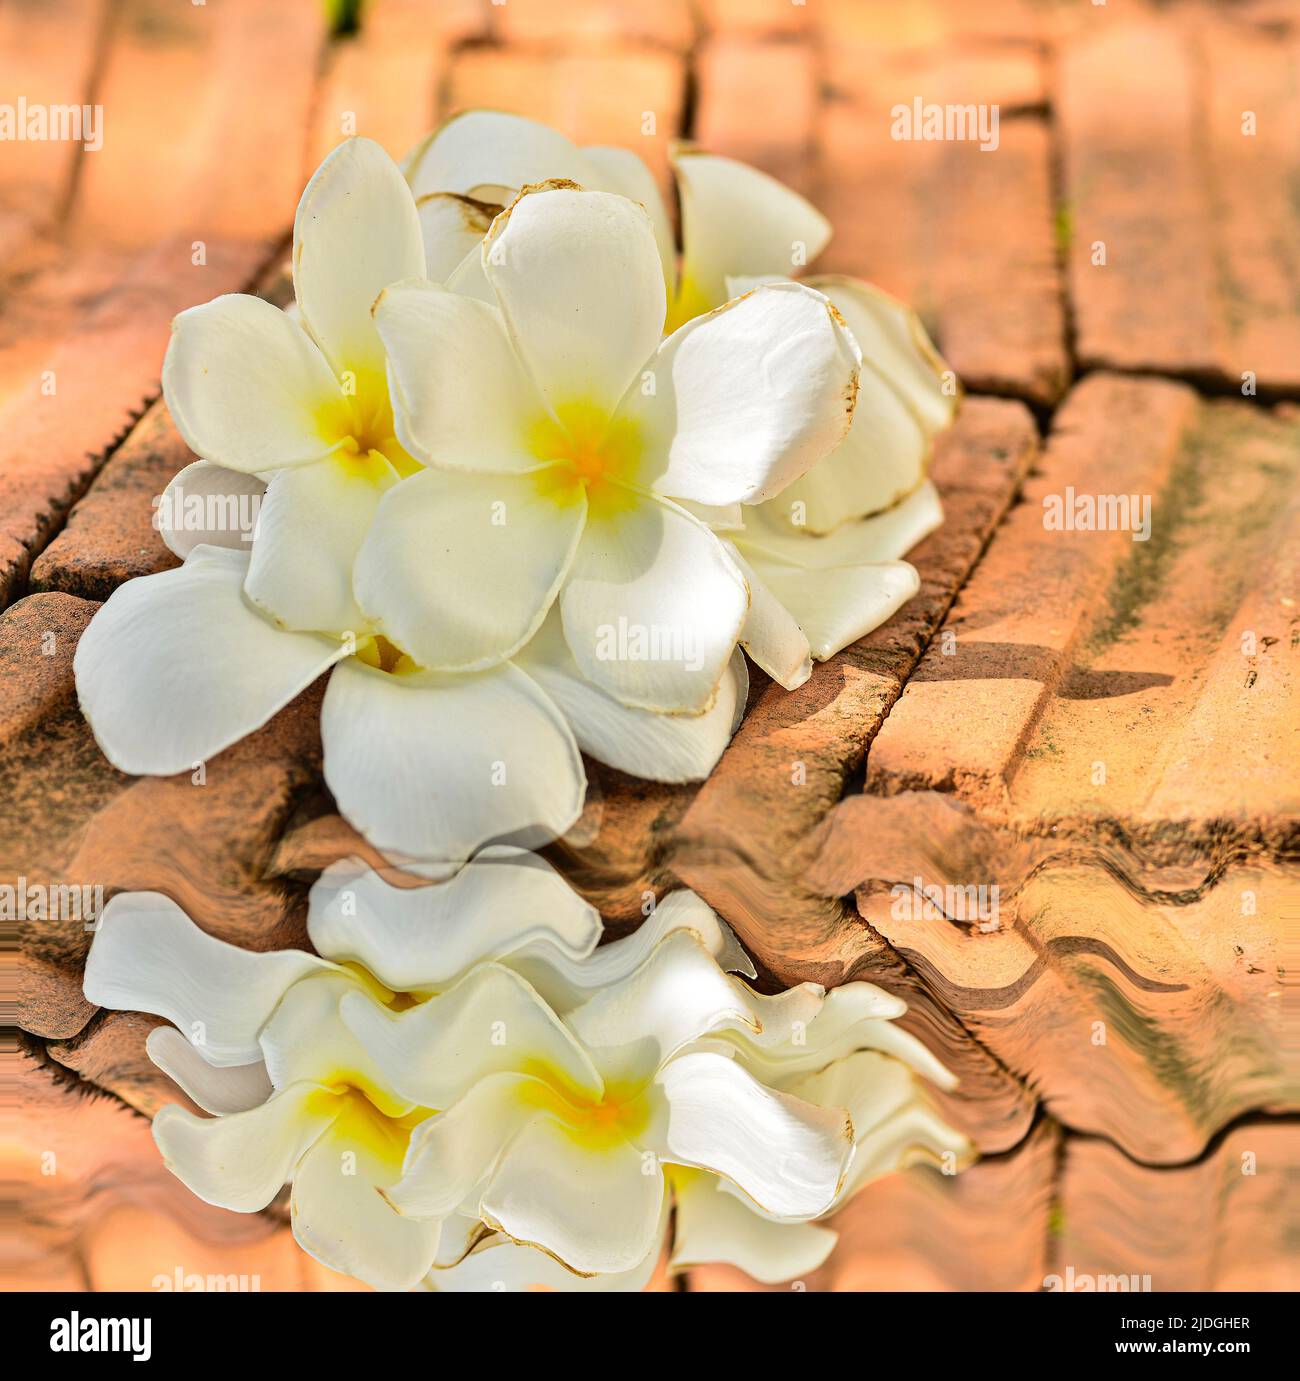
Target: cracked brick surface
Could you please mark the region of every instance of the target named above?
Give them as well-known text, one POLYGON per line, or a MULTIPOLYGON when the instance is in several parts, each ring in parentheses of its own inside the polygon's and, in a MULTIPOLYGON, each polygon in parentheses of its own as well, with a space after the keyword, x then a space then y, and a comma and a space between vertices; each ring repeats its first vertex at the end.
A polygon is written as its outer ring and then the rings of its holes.
MULTIPOLYGON (((432 121, 473 103, 506 107, 552 122, 579 141, 633 146, 670 191, 666 145, 681 135, 760 165, 816 199, 836 231, 818 267, 865 275, 915 304, 968 393, 932 464, 948 521, 914 553, 922 593, 791 695, 755 675, 747 720, 707 784, 662 788, 595 766, 584 820, 548 853, 621 934, 637 923, 644 892, 692 885, 734 925, 771 981, 871 979, 908 1000, 907 1024, 961 1077, 940 1111, 974 1138, 986 1158, 954 1178, 918 1169, 871 1186, 840 1215, 841 1244, 808 1289, 1039 1289, 1053 1272, 1151 1276, 1152 1289, 1294 1289, 1294 1211, 1285 1192, 1300 1167, 1299 925, 1300 639, 1300 294, 1296 59, 1300 20, 1286 2, 1095 5, 963 0, 681 0, 649 6, 622 0, 369 0, 358 34, 331 38, 316 3, 162 7, 152 0, 0 6, 0 100, 96 100, 107 107, 106 146, 7 144, 0 195, 0 874, 167 891, 209 932, 255 949, 302 944, 306 888, 332 859, 366 850, 321 786, 317 689, 209 765, 207 783, 124 778, 103 760, 76 706, 71 654, 95 606, 123 581, 174 564, 151 526, 150 500, 190 458, 156 393, 169 316, 196 301, 273 282, 302 183, 327 149, 354 130, 400 154, 432 121), (891 107, 917 99, 999 107, 999 147, 892 139, 891 107), (1150 496, 1151 535, 1045 528, 1043 500, 1067 494, 1150 496), (916 880, 930 889, 998 888, 995 916, 908 911, 916 880)), ((250 1218, 201 1205, 160 1166, 145 1119, 179 1092, 143 1055, 152 1017, 95 1011, 80 994, 85 928, 31 921, 19 935, 19 1017, 30 1044, 14 1179, 21 1212, 17 1279, 46 1287, 148 1289, 158 1270, 261 1274, 263 1289, 349 1289, 292 1246, 281 1207, 250 1218), (53 1198, 35 1167, 47 1150, 60 1161, 53 1198)), ((735 1271, 701 1267, 684 1284, 701 1291, 757 1288, 735 1271)))

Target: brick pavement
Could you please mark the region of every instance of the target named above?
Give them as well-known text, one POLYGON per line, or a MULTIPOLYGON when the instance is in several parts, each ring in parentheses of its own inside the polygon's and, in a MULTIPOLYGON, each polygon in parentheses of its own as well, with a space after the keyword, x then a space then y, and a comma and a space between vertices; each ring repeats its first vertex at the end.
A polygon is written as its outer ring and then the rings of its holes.
MULTIPOLYGON (((757 683, 744 728, 703 788, 655 788, 598 768, 583 825, 551 852, 618 928, 633 923, 642 889, 692 884, 733 922, 767 971, 780 979, 868 977, 908 997, 908 1022, 963 1078, 942 1111, 973 1134, 987 1158, 954 1180, 917 1170, 868 1190, 843 1216, 843 1244, 808 1288, 1038 1288, 1051 1270, 1151 1273, 1155 1288, 1293 1287, 1280 1186, 1297 1168, 1294 974, 1300 946, 1279 918, 1300 912, 1296 848, 1300 330, 1299 11, 1284 0, 1226 6, 892 0, 608 0, 369 0, 358 34, 331 37, 315 0, 172 7, 157 0, 60 0, 0 8, 0 100, 97 101, 106 107, 105 148, 4 144, 0 176, 0 822, 5 870, 169 890, 211 931, 257 948, 301 942, 304 891, 319 866, 357 846, 320 784, 312 693, 212 765, 201 801, 185 782, 124 779, 99 757, 71 693, 71 650, 94 605, 123 580, 172 563, 148 523, 148 501, 189 458, 156 396, 167 319, 181 306, 274 279, 302 181, 336 139, 355 129, 400 154, 432 119, 471 104, 500 105, 551 121, 578 139, 637 147, 668 189, 666 143, 681 135, 761 165, 817 199, 836 227, 821 267, 869 276, 917 306, 969 395, 933 466, 949 521, 916 552, 922 595, 790 696, 757 683), (889 887, 920 875, 927 883, 998 882, 1005 900, 997 928, 899 918, 889 887), (891 107, 915 99, 998 105, 999 147, 892 140, 891 107), (1151 496, 1151 536, 1045 529, 1043 499, 1074 493, 1151 496)), ((33 927, 25 938, 20 1001, 42 1116, 89 1118, 129 1172, 79 1164, 57 1245, 33 1246, 54 1279, 137 1288, 150 1262, 128 1248, 146 1238, 203 1270, 262 1270, 266 1288, 345 1287, 289 1248, 282 1225, 185 1207, 162 1178, 156 1203, 102 1190, 154 1171, 139 1118, 172 1093, 141 1055, 147 1021, 92 1013, 78 992, 86 936, 33 927), (81 1102, 36 1063, 108 1095, 81 1102), (113 1206, 92 1222, 78 1213, 77 1187, 113 1206)), ((745 1288, 733 1272, 702 1270, 687 1289, 745 1288)))

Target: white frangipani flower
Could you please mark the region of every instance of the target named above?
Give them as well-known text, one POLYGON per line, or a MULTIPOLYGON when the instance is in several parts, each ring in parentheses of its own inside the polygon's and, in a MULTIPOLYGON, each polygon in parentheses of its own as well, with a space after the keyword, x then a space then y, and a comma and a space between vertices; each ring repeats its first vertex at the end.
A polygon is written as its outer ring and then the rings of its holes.
POLYGON ((250 953, 203 935, 166 897, 123 893, 106 908, 86 966, 86 997, 104 1006, 152 1012, 176 1024, 151 1033, 148 1052, 212 1117, 164 1108, 154 1130, 169 1167, 206 1200, 245 1212, 265 1206, 287 1179, 296 1237, 320 1261, 384 1288, 408 1288, 427 1273, 431 1289, 640 1288, 654 1270, 675 1205, 674 1265, 725 1259, 766 1280, 811 1271, 832 1247, 835 1234, 815 1222, 868 1179, 919 1158, 967 1154, 966 1142, 927 1110, 913 1071, 950 1086, 946 1071, 892 1022, 904 1005, 865 983, 826 992, 812 984, 764 998, 735 975, 755 972, 728 929, 694 893, 670 893, 636 933, 597 949, 601 921, 540 858, 494 848, 445 884, 399 888, 351 861, 330 867, 312 890, 307 930, 320 957, 299 951, 250 953))
MULTIPOLYGON (((390 283, 425 271, 424 246, 415 202, 397 167, 378 144, 358 137, 341 143, 327 156, 305 189, 294 221, 293 268, 296 317, 257 297, 232 293, 177 316, 162 373, 166 404, 183 439, 201 460, 269 479, 246 583, 247 596, 269 617, 291 631, 364 630, 350 587, 353 558, 382 492, 419 467, 397 441, 388 394, 384 352, 369 311, 380 291, 390 283)), ((184 471, 174 484, 192 485, 198 477, 184 471)))
MULTIPOLYGON (((736 545, 731 549, 751 588, 751 605, 741 641, 755 661, 788 690, 807 680, 813 659, 823 660, 885 622, 920 588, 916 572, 900 559, 908 549, 898 538, 918 540, 943 521, 937 494, 923 479, 934 439, 952 420, 959 392, 955 377, 939 357, 914 312, 869 283, 840 275, 803 277, 834 304, 853 334, 863 357, 858 398, 849 432, 830 454, 765 502, 699 513, 736 545), (861 521, 910 498, 906 523, 861 521), (774 553, 771 539, 780 533, 789 539, 774 553), (818 540, 838 531, 835 543, 818 540)), ((655 180, 639 157, 621 150, 577 147, 559 133, 524 117, 473 110, 453 118, 417 146, 405 163, 413 188, 427 198, 438 185, 453 202, 458 192, 507 200, 514 186, 562 176, 642 201, 655 229, 668 286, 670 327, 716 307, 762 282, 785 281, 817 255, 830 238, 830 225, 805 199, 753 167, 677 144, 670 151, 682 209, 682 251, 680 273, 670 225, 655 180)), ((456 290, 488 297, 477 252, 445 275, 456 290)))
MULTIPOLYGON (((564 177, 591 188, 621 193, 645 205, 659 245, 669 293, 668 329, 721 305, 755 282, 797 276, 833 301, 857 339, 864 365, 854 425, 838 448, 794 484, 808 532, 823 533, 851 519, 883 510, 916 488, 922 479, 934 436, 951 422, 958 400, 956 378, 939 357, 915 313, 871 284, 841 275, 803 276, 802 270, 823 250, 831 236, 831 225, 807 200, 756 168, 679 143, 669 149, 681 207, 682 249, 679 269, 670 223, 653 174, 636 155, 622 149, 579 148, 558 132, 522 116, 476 109, 453 117, 410 152, 404 166, 415 194, 463 194, 506 203, 523 185, 564 177)), ((477 266, 471 257, 447 277, 452 286, 472 284, 477 266)))
MULTIPOLYGON (((162 537, 185 562, 181 569, 130 582, 112 595, 80 640, 75 665, 81 706, 108 760, 126 773, 160 775, 190 771, 261 726, 318 677, 331 674, 321 713, 325 779, 346 818, 390 857, 454 868, 491 839, 537 846, 568 830, 582 811, 586 784, 580 748, 627 772, 672 782, 703 778, 718 759, 743 711, 747 686, 743 657, 727 652, 711 707, 692 721, 672 721, 624 705, 582 676, 556 626, 542 631, 514 662, 459 676, 428 669, 367 621, 351 596, 355 549, 383 490, 397 491, 399 474, 416 466, 393 435, 382 343, 372 324, 369 297, 388 272, 406 272, 424 256, 410 190, 378 146, 354 139, 331 154, 304 195, 298 218, 295 263, 304 316, 317 335, 259 299, 233 297, 181 314, 165 366, 168 399, 191 444, 207 455, 178 474, 159 508, 162 537), (298 377, 274 356, 286 343, 322 377, 315 393, 294 393, 298 377), (370 233, 368 207, 372 202, 406 230, 370 233), (211 507, 208 527, 193 527, 175 510, 193 503, 211 507), (327 292, 330 267, 351 284, 338 301, 327 292), (368 451, 357 409, 379 427, 368 451)), ((718 567, 735 568, 702 526, 698 540, 715 548, 718 567)), ((420 552, 421 575, 439 569, 420 552)), ((454 353, 440 367, 454 378, 454 353)))
POLYGON ((656 712, 699 715, 711 706, 748 611, 746 581, 710 529, 681 503, 724 507, 773 495, 831 449, 849 427, 858 366, 851 340, 823 296, 796 284, 766 284, 662 340, 664 284, 651 225, 643 208, 620 196, 549 183, 525 191, 482 242, 482 267, 497 306, 419 280, 389 287, 376 304, 375 319, 388 351, 397 427, 405 447, 431 467, 384 496, 358 558, 354 582, 358 600, 377 628, 424 666, 455 672, 491 666, 523 649, 557 601, 565 641, 582 675, 623 704, 656 712))
MULTIPOLYGON (((320 676, 330 674, 321 709, 324 776, 342 814, 371 842, 395 860, 425 861, 437 869, 457 866, 488 840, 540 845, 569 829, 581 814, 587 784, 579 747, 563 713, 528 673, 508 663, 471 676, 448 676, 419 669, 401 650, 374 634, 294 632, 277 627, 254 608, 244 590, 251 558, 228 548, 199 544, 178 569, 130 581, 115 590, 82 635, 73 661, 80 705, 105 756, 123 773, 164 776, 195 769, 264 724, 320 676)), ((731 729, 713 721, 707 729, 720 751, 731 729)))

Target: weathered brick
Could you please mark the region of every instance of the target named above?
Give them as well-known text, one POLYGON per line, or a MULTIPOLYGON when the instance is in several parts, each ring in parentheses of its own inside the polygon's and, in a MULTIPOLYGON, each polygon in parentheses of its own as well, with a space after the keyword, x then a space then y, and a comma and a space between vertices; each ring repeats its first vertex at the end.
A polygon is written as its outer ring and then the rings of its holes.
POLYGON ((172 243, 144 257, 125 281, 111 291, 43 363, 41 371, 0 410, 0 606, 9 602, 22 590, 32 558, 45 547, 112 447, 158 390, 158 381, 171 318, 180 310, 223 292, 245 286, 253 279, 266 251, 250 243, 212 246, 206 266, 192 266, 188 244, 172 243))
POLYGON ((106 125, 105 147, 83 166, 72 217, 72 232, 80 242, 134 249, 152 246, 171 235, 211 243, 224 239, 265 241, 280 237, 291 222, 305 176, 303 132, 307 127, 326 27, 325 8, 317 5, 265 5, 253 0, 227 0, 219 6, 161 5, 155 0, 127 0, 118 19, 99 89, 106 125))
POLYGON ((330 46, 327 69, 316 103, 310 161, 314 167, 340 140, 354 134, 371 138, 383 145, 394 159, 400 160, 434 124, 437 111, 437 89, 445 73, 449 52, 448 40, 433 11, 419 0, 373 0, 363 7, 360 34, 330 46))
POLYGON ((173 425, 164 403, 153 404, 97 476, 89 491, 74 507, 64 528, 33 564, 28 587, 33 591, 60 590, 86 599, 103 600, 124 580, 171 568, 180 563, 163 542, 152 521, 155 511, 151 501, 162 494, 171 478, 194 458, 173 425))
MULTIPOLYGON (((16 106, 20 97, 25 97, 29 107, 80 105, 88 100, 94 63, 103 35, 108 0, 53 0, 43 5, 10 5, 0 8, 0 103, 16 106)), ((0 278, 11 274, 27 240, 52 229, 61 212, 85 144, 85 140, 5 141, 0 197, 0 278)))
POLYGON ((597 51, 564 51, 551 55, 516 50, 472 49, 461 52, 453 61, 443 114, 474 107, 491 107, 526 115, 555 126, 583 144, 610 144, 629 147, 646 159, 667 191, 667 145, 679 133, 685 90, 685 67, 680 59, 667 53, 641 49, 608 48, 597 51))
MULTIPOLYGON (((105 761, 76 705, 72 666, 77 638, 95 606, 61 593, 31 595, 0 615, 0 662, 7 694, 0 734, 0 878, 8 884, 23 876, 32 884, 101 887, 105 901, 119 890, 158 890, 172 897, 198 924, 217 936, 255 950, 304 944, 304 889, 264 875, 264 865, 295 809, 320 788, 319 683, 260 730, 206 764, 202 785, 185 773, 171 778, 129 778, 105 761)), ((23 1029, 41 1036, 67 1040, 77 1034, 92 1010, 80 997, 81 971, 92 933, 82 922, 28 918, 20 930, 24 983, 19 1019, 23 1029)))
POLYGON ((1300 620, 1293 594, 1297 514, 1293 496, 1300 455, 1300 418, 1289 408, 1273 412, 1228 402, 1200 403, 1182 384, 1096 375, 1084 381, 1059 413, 1040 468, 948 618, 947 635, 929 648, 869 754, 868 789, 938 788, 957 792, 992 820, 1089 836, 1112 821, 1131 843, 1199 857, 1214 849, 1227 821, 1238 839, 1281 847, 1298 813, 1295 645, 1300 620), (1150 540, 1136 542, 1129 531, 1049 531, 1045 504, 1071 497, 1124 495, 1149 498, 1150 540), (1250 761, 1248 773, 1228 750, 1230 743, 1250 761))
POLYGON ((1300 309, 1293 287, 1300 275, 1300 210, 1286 189, 1300 176, 1300 94, 1295 79, 1300 39, 1226 20, 1195 25, 1152 21, 1098 27, 1062 53, 1058 94, 1073 300, 1082 363, 1172 373, 1239 387, 1248 371, 1262 388, 1293 391, 1300 386, 1300 309), (1255 134, 1242 132, 1248 111, 1258 123, 1255 134))
POLYGON ((566 0, 562 5, 546 0, 509 0, 508 4, 492 7, 491 20, 494 37, 507 45, 551 45, 562 55, 579 46, 606 50, 621 43, 642 42, 685 51, 695 32, 688 0, 662 0, 650 5, 637 0, 566 0))
POLYGON ((1300 1174, 1300 1142, 1292 1125, 1257 1118, 1234 1126, 1207 1155, 1190 1165, 1159 1169, 1138 1165, 1104 1142, 1074 1137, 1066 1139, 1060 1186, 1060 1210, 1051 1271, 1062 1276, 1071 1267, 1076 1276, 1139 1276, 1138 1288, 1156 1291, 1290 1291, 1294 1289, 1294 1186, 1300 1174))
POLYGON ((1049 133, 1044 118, 1030 114, 999 121, 997 148, 983 149, 979 143, 892 139, 892 108, 920 97, 926 102, 969 101, 967 94, 950 97, 952 74, 938 61, 886 85, 828 101, 821 114, 817 201, 835 226, 835 235, 817 267, 866 276, 917 308, 950 364, 970 387, 1051 404, 1063 391, 1069 371, 1051 206, 1049 133))
POLYGON ((705 149, 750 163, 801 191, 810 192, 812 150, 818 93, 817 63, 813 48, 808 43, 759 42, 726 38, 705 44, 697 59, 698 98, 693 137, 705 149))
POLYGON ((801 34, 810 29, 813 7, 795 0, 697 0, 697 9, 708 34, 744 37, 801 34))

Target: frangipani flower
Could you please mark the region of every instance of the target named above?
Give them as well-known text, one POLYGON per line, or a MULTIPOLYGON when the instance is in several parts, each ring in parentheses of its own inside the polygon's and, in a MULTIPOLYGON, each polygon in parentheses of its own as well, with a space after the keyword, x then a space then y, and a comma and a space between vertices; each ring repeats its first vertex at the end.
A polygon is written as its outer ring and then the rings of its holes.
MULTIPOLYGON (((383 352, 369 310, 387 284, 425 271, 424 244, 415 202, 396 165, 374 141, 350 138, 329 153, 305 189, 294 221, 293 268, 296 317, 257 297, 232 293, 177 316, 162 373, 166 404, 183 439, 201 460, 270 480, 260 509, 259 534, 246 577, 246 593, 257 607, 287 630, 306 632, 366 631, 351 588, 351 564, 381 493, 418 467, 395 437, 383 352)), ((195 484, 201 477, 184 471, 178 484, 195 484)))
POLYGON ((357 559, 354 589, 373 625, 425 667, 458 672, 492 666, 524 648, 557 600, 564 637, 582 676, 624 704, 660 713, 699 714, 709 708, 746 618, 749 597, 742 574, 705 523, 682 506, 728 507, 774 495, 839 442, 851 419, 858 367, 852 342, 823 296, 794 283, 763 285, 663 340, 664 284, 651 224, 643 208, 621 196, 554 183, 528 189, 494 223, 480 253, 496 306, 419 280, 387 288, 374 311, 387 350, 398 432, 406 448, 431 467, 385 495, 357 559))
POLYGON ((445 884, 402 889, 349 862, 328 869, 311 893, 308 931, 322 958, 296 951, 250 954, 202 935, 169 901, 152 893, 117 896, 106 910, 87 965, 86 996, 104 1005, 153 1012, 178 1024, 150 1034, 149 1053, 214 1119, 165 1108, 154 1131, 170 1167, 208 1201, 253 1212, 291 1179, 295 1234, 317 1259, 385 1288, 407 1288, 429 1269, 431 1288, 638 1288, 655 1268, 672 1204, 678 1209, 674 1264, 729 1259, 764 1280, 812 1270, 831 1248, 835 1234, 807 1221, 834 1208, 864 1180, 914 1159, 966 1154, 966 1143, 926 1109, 911 1069, 950 1085, 945 1071, 892 1021, 903 1005, 865 983, 826 992, 810 984, 767 999, 727 972, 754 973, 728 928, 691 892, 671 893, 634 934, 596 950, 600 921, 539 858, 493 849, 445 884))
MULTIPOLYGON (((758 169, 678 143, 669 148, 681 208, 682 242, 680 273, 669 220, 653 174, 636 155, 621 149, 579 148, 558 132, 525 117, 476 109, 453 117, 410 152, 404 166, 415 194, 458 193, 506 203, 523 185, 564 177, 590 188, 618 192, 644 204, 655 230, 669 294, 668 329, 721 305, 753 282, 796 275, 819 254, 831 237, 831 224, 805 199, 758 169)), ((852 428, 838 448, 794 484, 782 498, 802 503, 801 525, 810 533, 824 533, 844 522, 885 509, 917 487, 922 479, 934 436, 950 423, 959 397, 955 376, 940 359, 915 313, 871 284, 837 274, 802 278, 833 301, 855 335, 863 357, 861 393, 852 428)), ((448 275, 449 284, 461 290, 474 278, 475 263, 467 262, 448 275)))
MULTIPOLYGON (((245 552, 199 544, 178 569, 129 581, 115 590, 82 635, 73 661, 80 705, 106 758, 124 773, 166 776, 195 769, 264 724, 322 675, 330 675, 320 713, 325 779, 346 819, 389 857, 454 868, 488 840, 541 844, 570 828, 582 811, 587 781, 577 741, 564 714, 530 674, 509 662, 466 677, 423 671, 391 643, 372 634, 299 632, 278 628, 255 609, 244 591, 251 559, 245 552)), ((698 759, 720 751, 731 729, 713 720, 683 755, 698 759)), ((610 705, 588 705, 577 691, 575 713, 586 712, 600 741, 610 738, 610 705)))
MULTIPOLYGON (((765 502, 703 514, 734 546, 728 547, 749 584, 751 601, 741 641, 752 658, 788 690, 807 680, 813 659, 823 660, 884 623, 920 586, 899 538, 918 540, 943 520, 936 492, 923 481, 934 437, 951 422, 959 394, 955 377, 938 356, 913 311, 861 280, 834 275, 803 279, 830 299, 851 329, 863 357, 858 399, 848 434, 830 454, 765 502), (883 512, 911 496, 906 521, 877 524, 863 517, 883 512), (835 543, 819 540, 838 530, 835 543), (774 552, 772 538, 786 538, 774 552)), ((642 201, 654 227, 668 286, 670 325, 712 309, 762 282, 779 281, 817 255, 830 237, 830 224, 804 199, 755 168, 678 145, 670 151, 682 208, 683 249, 680 275, 669 221, 653 176, 639 157, 622 150, 577 147, 557 132, 520 116, 473 110, 455 117, 415 148, 405 166, 413 187, 427 201, 437 185, 451 204, 472 194, 506 201, 514 185, 562 176, 642 201)), ((449 287, 490 299, 477 252, 452 269, 454 253, 441 256, 449 287)))

